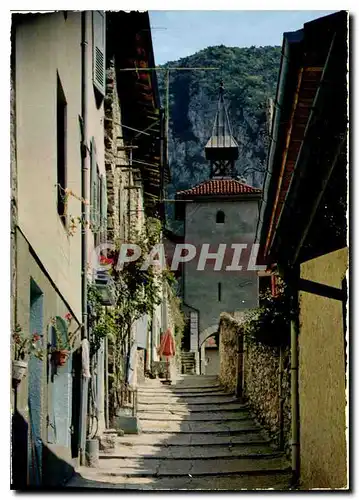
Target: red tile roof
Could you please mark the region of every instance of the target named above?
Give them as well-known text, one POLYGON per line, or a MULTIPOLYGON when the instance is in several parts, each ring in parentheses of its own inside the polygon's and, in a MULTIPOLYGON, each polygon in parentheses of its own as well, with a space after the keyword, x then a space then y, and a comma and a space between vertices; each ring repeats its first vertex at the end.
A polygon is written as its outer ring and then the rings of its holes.
POLYGON ((177 192, 176 196, 180 198, 185 197, 192 196, 215 195, 227 195, 250 194, 257 194, 261 193, 261 189, 250 186, 239 181, 234 179, 212 179, 205 181, 198 185, 186 190, 177 192))

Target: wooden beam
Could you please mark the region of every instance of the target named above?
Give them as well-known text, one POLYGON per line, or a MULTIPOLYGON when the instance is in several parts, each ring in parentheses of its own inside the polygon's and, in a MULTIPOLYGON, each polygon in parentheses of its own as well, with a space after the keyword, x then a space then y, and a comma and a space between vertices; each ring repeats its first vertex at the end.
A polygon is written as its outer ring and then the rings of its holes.
POLYGON ((299 279, 298 290, 336 300, 343 301, 346 299, 344 291, 341 289, 331 286, 309 280, 303 279, 299 279))

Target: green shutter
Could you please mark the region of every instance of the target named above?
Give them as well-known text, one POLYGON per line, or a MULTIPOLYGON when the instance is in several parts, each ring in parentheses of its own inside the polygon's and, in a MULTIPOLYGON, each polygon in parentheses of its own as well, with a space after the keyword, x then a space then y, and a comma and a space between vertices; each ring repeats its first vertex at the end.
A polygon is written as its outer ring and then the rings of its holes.
POLYGON ((93 11, 93 81, 94 85, 100 93, 104 96, 105 94, 105 80, 106 76, 105 71, 106 71, 105 64, 105 50, 106 36, 105 11, 93 11))
POLYGON ((107 189, 106 178, 106 174, 101 176, 101 231, 103 235, 103 236, 105 240, 106 235, 107 225, 107 189))
POLYGON ((91 170, 90 175, 91 179, 90 181, 91 185, 90 200, 90 221, 91 225, 95 225, 96 211, 97 190, 96 185, 97 180, 96 157, 96 151, 94 137, 91 140, 91 150, 90 159, 91 163, 90 168, 91 170))
POLYGON ((101 194, 101 180, 99 175, 97 163, 96 165, 96 192, 95 213, 95 232, 98 233, 100 229, 101 220, 101 216, 100 212, 101 208, 100 202, 101 194))

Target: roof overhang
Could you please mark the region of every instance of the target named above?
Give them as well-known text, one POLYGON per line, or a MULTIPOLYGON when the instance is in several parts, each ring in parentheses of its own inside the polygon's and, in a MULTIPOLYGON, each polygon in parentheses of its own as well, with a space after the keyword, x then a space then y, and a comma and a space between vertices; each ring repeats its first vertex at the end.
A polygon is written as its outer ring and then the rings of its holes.
MULTIPOLYGON (((107 33, 108 43, 108 57, 115 57, 117 88, 121 105, 121 121, 127 127, 123 127, 123 136, 126 143, 138 146, 133 152, 133 164, 141 170, 144 190, 145 207, 154 210, 158 205, 164 184, 170 180, 170 174, 166 154, 161 153, 161 137, 163 133, 164 125, 160 123, 164 118, 164 113, 160 108, 160 101, 156 71, 144 69, 156 67, 155 66, 150 24, 148 12, 130 11, 108 12, 108 29, 107 33)), ((162 146, 164 153, 166 149, 163 141, 162 146)))
MULTIPOLYGON (((324 190, 324 185, 343 146, 343 138, 340 132, 343 128, 343 118, 335 105, 335 92, 328 82, 335 81, 335 73, 341 71, 345 78, 345 70, 341 67, 346 64, 343 43, 346 38, 346 12, 341 12, 306 24, 301 38, 284 35, 283 53, 276 99, 276 106, 263 201, 261 207, 261 222, 256 240, 261 244, 261 254, 265 261, 286 260, 286 265, 292 265, 296 260, 315 209, 324 190), (322 153, 322 164, 316 169, 311 168, 315 141, 319 136, 326 142, 326 152, 322 153), (316 128, 315 124, 318 117, 325 109, 336 115, 332 129, 316 128)), ((346 112, 341 107, 342 115, 346 112)))

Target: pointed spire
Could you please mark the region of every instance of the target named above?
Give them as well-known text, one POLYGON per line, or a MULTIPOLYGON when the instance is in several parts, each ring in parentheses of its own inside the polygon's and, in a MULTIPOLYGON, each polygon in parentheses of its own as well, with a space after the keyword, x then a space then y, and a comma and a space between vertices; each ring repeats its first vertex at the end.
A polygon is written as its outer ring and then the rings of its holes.
POLYGON ((219 88, 219 97, 218 101, 217 112, 214 123, 211 137, 205 147, 206 158, 209 160, 234 160, 238 158, 238 145, 234 138, 233 138, 230 124, 227 110, 225 105, 224 96, 224 84, 222 79, 219 88))

